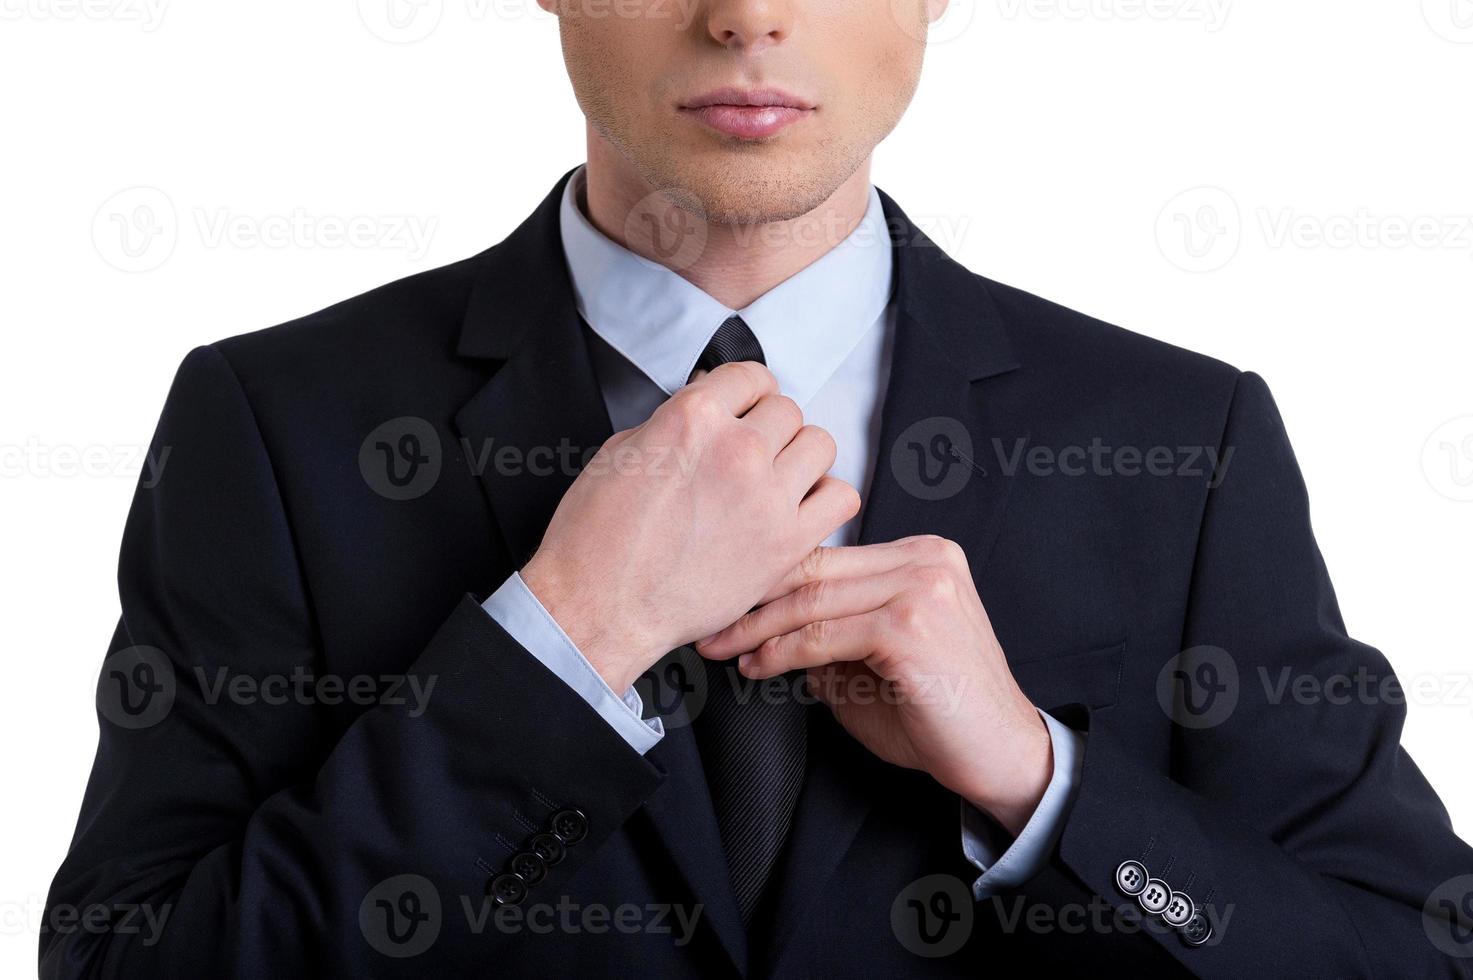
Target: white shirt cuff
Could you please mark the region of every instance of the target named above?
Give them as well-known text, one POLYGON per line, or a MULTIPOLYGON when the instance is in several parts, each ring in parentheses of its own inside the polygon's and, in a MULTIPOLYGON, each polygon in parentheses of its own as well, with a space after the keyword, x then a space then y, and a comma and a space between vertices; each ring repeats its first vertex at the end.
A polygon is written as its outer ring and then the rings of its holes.
POLYGON ((974 897, 979 900, 1022 885, 1043 869, 1062 831, 1081 778, 1084 752, 1084 737, 1040 710, 1050 735, 1054 766, 1052 776, 1036 809, 1018 836, 1009 843, 1005 832, 989 818, 963 800, 961 804, 961 834, 964 854, 983 874, 973 885, 974 897))
POLYGON ((633 686, 620 698, 609 686, 526 585, 517 572, 482 604, 486 612, 524 648, 586 701, 637 753, 644 754, 663 738, 664 728, 660 718, 642 719, 643 703, 633 686))

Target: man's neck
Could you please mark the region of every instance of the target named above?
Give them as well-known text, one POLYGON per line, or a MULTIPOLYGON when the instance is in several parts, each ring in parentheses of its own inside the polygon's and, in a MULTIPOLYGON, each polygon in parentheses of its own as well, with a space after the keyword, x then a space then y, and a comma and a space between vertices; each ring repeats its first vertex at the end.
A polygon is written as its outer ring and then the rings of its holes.
POLYGON ((762 224, 727 225, 711 223, 657 195, 621 155, 598 135, 590 133, 584 200, 578 202, 593 225, 607 237, 644 258, 665 265, 731 309, 740 310, 814 262, 847 238, 862 222, 870 201, 870 164, 869 160, 823 204, 799 218, 762 224), (687 242, 700 242, 704 233, 704 243, 697 249, 676 247, 672 257, 670 235, 687 242), (634 222, 627 219, 637 207, 650 216, 634 222), (663 240, 655 240, 655 229, 663 230, 663 240))

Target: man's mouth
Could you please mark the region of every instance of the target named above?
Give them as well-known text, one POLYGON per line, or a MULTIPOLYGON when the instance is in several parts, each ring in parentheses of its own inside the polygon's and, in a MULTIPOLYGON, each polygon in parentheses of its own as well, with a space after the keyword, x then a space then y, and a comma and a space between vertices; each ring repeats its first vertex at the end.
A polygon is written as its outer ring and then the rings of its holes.
POLYGON ((769 138, 815 112, 817 107, 810 102, 778 89, 746 89, 726 88, 713 91, 687 101, 680 108, 681 112, 692 116, 718 132, 741 140, 761 140, 769 138))

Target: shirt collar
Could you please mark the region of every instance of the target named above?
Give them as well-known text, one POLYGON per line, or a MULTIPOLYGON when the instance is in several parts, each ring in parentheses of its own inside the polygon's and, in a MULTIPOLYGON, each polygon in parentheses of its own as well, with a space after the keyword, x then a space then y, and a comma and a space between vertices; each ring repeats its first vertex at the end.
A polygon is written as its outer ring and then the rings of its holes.
POLYGON ((867 214, 853 232, 825 255, 742 310, 733 311, 671 270, 621 247, 594 228, 577 204, 584 185, 584 171, 581 167, 567 184, 559 211, 562 239, 580 314, 597 334, 669 395, 685 384, 699 356, 722 323, 735 312, 743 318, 757 338, 783 393, 803 407, 825 384, 866 333, 876 325, 890 300, 894 262, 880 197, 872 186, 867 214))

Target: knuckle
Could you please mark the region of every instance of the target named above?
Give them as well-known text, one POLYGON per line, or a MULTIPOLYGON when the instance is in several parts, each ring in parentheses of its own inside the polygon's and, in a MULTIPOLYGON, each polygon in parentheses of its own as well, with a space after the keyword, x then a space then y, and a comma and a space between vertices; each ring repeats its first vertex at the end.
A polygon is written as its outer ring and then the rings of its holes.
POLYGON ((783 661, 783 651, 782 636, 767 638, 755 651, 758 660, 767 666, 781 665, 783 661))
POLYGON ((789 426, 795 429, 802 428, 804 416, 802 410, 792 398, 785 395, 777 395, 776 400, 777 407, 783 414, 789 426))
POLYGON ((743 472, 767 458, 767 444, 761 433, 747 427, 738 425, 729 427, 723 436, 725 455, 736 471, 743 472))
POLYGON ((801 579, 807 582, 813 582, 823 577, 828 565, 828 548, 819 547, 811 550, 800 560, 799 569, 801 579))
POLYGON ((804 646, 811 649, 824 649, 832 634, 832 626, 829 620, 816 620, 805 625, 800 632, 801 638, 804 646))
POLYGON ((666 403, 666 416, 671 419, 685 432, 697 432, 711 419, 716 405, 715 400, 704 388, 688 387, 679 392, 666 403))
POLYGON ((929 565, 917 568, 913 573, 916 589, 923 597, 932 598, 944 597, 953 590, 953 581, 950 573, 943 568, 938 566, 929 565))
POLYGON ((906 594, 898 598, 888 607, 891 619, 895 627, 901 631, 911 633, 918 632, 923 623, 925 614, 923 604, 916 599, 912 594, 906 594))
POLYGON ((815 617, 825 604, 829 589, 829 585, 825 580, 820 579, 801 586, 796 592, 794 598, 798 613, 806 617, 815 617))
POLYGON ((938 548, 941 560, 951 567, 957 569, 967 569, 967 558, 965 550, 961 545, 952 540, 943 538, 938 548))
POLYGON ((814 441, 816 446, 821 447, 826 454, 834 454, 837 450, 837 446, 833 437, 827 430, 815 425, 807 425, 804 429, 814 441))

